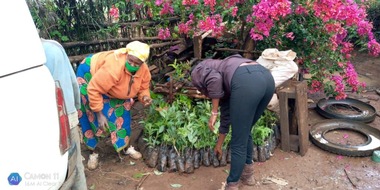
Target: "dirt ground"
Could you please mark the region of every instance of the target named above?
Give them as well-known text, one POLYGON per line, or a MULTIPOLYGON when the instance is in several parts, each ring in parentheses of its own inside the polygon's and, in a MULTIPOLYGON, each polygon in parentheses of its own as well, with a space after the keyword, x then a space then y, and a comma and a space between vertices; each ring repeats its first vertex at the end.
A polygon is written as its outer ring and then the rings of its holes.
MULTIPOLYGON (((279 146, 275 149, 274 155, 265 162, 255 162, 255 176, 257 183, 254 187, 243 186, 239 189, 245 190, 264 189, 276 190, 284 189, 311 189, 315 190, 320 189, 361 189, 365 190, 374 189, 380 189, 380 164, 371 160, 371 157, 349 157, 333 154, 322 150, 309 142, 309 147, 305 156, 301 156, 296 152, 285 152, 281 150, 279 146)), ((134 160, 125 155, 123 162, 119 162, 117 155, 114 151, 109 140, 104 140, 99 145, 100 160, 99 167, 95 170, 91 170, 85 169, 87 180, 88 188, 92 190, 115 190, 119 189, 164 190, 172 189, 193 190, 215 190, 220 189, 221 185, 226 179, 229 166, 221 167, 208 167, 202 166, 192 174, 167 173, 169 172, 160 173, 154 172, 154 168, 148 168, 146 164, 141 160, 134 160)), ((379 95, 377 95, 374 89, 380 88, 380 58, 374 58, 370 57, 365 54, 357 54, 353 61, 359 74, 360 80, 367 82, 367 91, 359 95, 350 95, 352 97, 364 100, 370 103, 379 113, 380 107, 379 95)), ((323 119, 313 108, 316 105, 310 102, 308 115, 309 119, 309 126, 323 119)), ((345 131, 339 131, 331 137, 338 142, 358 137, 345 131)), ((380 129, 380 117, 376 116, 375 120, 367 125, 380 129)), ((82 154, 85 159, 84 163, 86 168, 87 159, 90 153, 87 149, 82 146, 82 154)), ((309 95, 310 99, 317 101, 320 96, 316 95, 309 95)), ((135 129, 139 129, 138 123, 134 123, 135 129)), ((138 120, 138 114, 135 115, 134 122, 138 120)), ((363 142, 364 140, 359 137, 359 141, 363 142)))

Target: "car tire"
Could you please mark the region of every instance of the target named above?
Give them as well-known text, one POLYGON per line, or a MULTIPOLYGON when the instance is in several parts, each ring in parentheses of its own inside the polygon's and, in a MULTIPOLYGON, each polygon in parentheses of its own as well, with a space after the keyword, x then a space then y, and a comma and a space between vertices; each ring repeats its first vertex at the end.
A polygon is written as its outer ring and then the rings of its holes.
POLYGON ((359 157, 370 156, 375 149, 380 149, 380 130, 379 130, 364 123, 355 121, 350 121, 339 119, 327 119, 329 120, 324 120, 313 125, 310 131, 311 140, 315 145, 324 150, 340 155, 355 157, 359 157), (337 144, 330 141, 324 137, 327 133, 335 130, 350 130, 361 134, 367 137, 367 141, 365 143, 358 145, 347 145, 337 144))
POLYGON ((356 99, 348 98, 341 100, 337 100, 334 98, 331 98, 327 99, 322 99, 317 103, 316 110, 319 114, 327 118, 334 119, 346 119, 354 121, 358 121, 367 123, 371 122, 375 119, 376 115, 376 109, 372 106, 366 103, 356 99), (337 106, 345 106, 350 108, 351 109, 355 110, 356 113, 340 113, 335 109, 333 108, 337 106))

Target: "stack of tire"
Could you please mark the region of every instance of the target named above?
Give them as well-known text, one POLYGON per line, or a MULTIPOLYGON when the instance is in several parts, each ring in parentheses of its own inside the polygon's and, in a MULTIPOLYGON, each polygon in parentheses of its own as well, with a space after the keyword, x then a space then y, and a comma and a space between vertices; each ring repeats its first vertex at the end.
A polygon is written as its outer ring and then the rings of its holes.
POLYGON ((371 156, 374 150, 380 149, 380 130, 379 130, 366 124, 374 121, 376 115, 376 111, 374 107, 362 101, 352 98, 348 98, 341 100, 337 100, 334 98, 330 98, 326 99, 322 99, 317 103, 316 110, 318 113, 328 119, 323 120, 313 125, 310 132, 311 141, 317 146, 322 149, 339 155, 357 157, 371 156), (347 145, 339 144, 329 141, 325 134, 336 130, 348 130, 356 132, 365 136, 367 140, 365 143, 357 145, 347 145), (352 113, 340 113, 335 110, 336 106, 343 106, 355 111, 352 113))

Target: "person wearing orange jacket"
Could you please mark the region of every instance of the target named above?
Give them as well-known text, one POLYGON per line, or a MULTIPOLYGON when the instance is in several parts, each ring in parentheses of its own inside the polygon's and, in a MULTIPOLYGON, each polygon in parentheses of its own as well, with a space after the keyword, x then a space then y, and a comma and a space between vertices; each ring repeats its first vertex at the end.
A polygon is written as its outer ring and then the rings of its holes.
MULTIPOLYGON (((131 121, 130 110, 133 103, 133 98, 137 96, 138 100, 145 106, 150 105, 152 101, 150 94, 150 88, 151 75, 147 63, 146 63, 149 56, 150 49, 149 45, 138 41, 134 41, 127 44, 126 48, 122 48, 115 50, 100 52, 86 57, 78 67, 77 72, 77 80, 79 85, 81 98, 81 107, 78 112, 80 124, 82 129, 84 142, 90 150, 95 150, 98 142, 101 137, 106 137, 110 136, 112 144, 121 160, 120 151, 125 149, 128 145, 131 134, 131 121)), ((89 169, 96 169, 98 161, 96 152, 93 152, 94 159, 92 164, 88 163, 89 169)), ((92 160, 90 155, 89 163, 92 160)))

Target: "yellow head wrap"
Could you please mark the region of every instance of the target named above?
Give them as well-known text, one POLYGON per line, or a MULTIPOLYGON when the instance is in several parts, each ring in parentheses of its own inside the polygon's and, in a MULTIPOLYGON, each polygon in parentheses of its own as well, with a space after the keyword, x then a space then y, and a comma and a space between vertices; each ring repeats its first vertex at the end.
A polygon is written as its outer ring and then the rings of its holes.
POLYGON ((128 43, 126 47, 126 53, 129 53, 127 54, 132 55, 140 59, 141 61, 146 62, 149 56, 150 50, 150 48, 148 44, 143 43, 139 41, 133 41, 129 43, 128 43))

